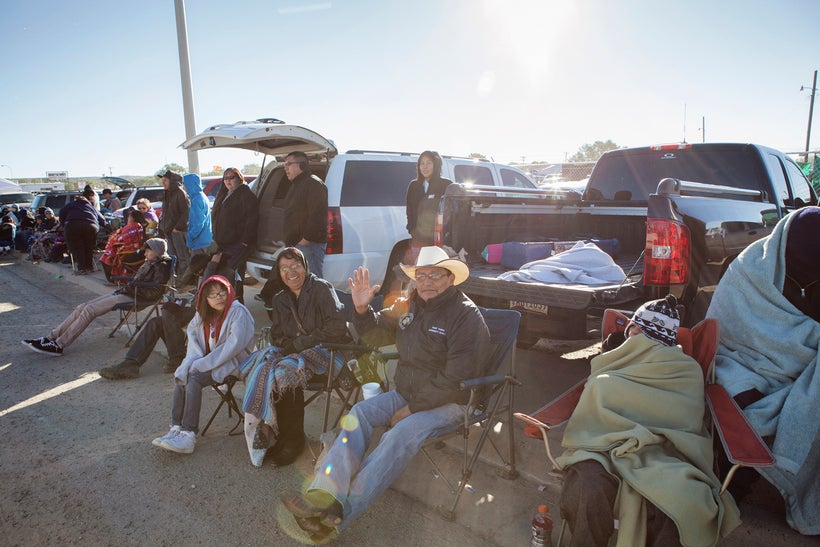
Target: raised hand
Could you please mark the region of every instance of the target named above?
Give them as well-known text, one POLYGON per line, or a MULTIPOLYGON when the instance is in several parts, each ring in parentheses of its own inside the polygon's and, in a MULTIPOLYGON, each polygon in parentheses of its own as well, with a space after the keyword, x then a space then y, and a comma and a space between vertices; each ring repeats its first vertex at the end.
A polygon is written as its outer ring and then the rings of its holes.
POLYGON ((370 303, 380 288, 378 284, 371 287, 370 282, 369 270, 361 265, 360 267, 353 271, 353 277, 348 279, 348 283, 351 291, 352 300, 357 313, 361 314, 365 313, 370 303))

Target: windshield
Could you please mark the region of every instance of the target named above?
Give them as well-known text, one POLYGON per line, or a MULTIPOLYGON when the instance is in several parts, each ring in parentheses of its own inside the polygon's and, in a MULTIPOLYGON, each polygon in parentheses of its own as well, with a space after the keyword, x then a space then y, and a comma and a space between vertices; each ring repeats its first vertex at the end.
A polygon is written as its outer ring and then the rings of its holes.
POLYGON ((30 193, 10 193, 6 194, 0 194, 0 204, 26 203, 30 203, 34 200, 34 195, 30 193))
POLYGON ((649 194, 655 193, 660 180, 669 177, 687 181, 723 185, 754 190, 762 190, 758 170, 760 162, 752 147, 744 146, 712 146, 701 148, 694 146, 690 149, 678 150, 662 150, 638 149, 604 155, 597 164, 586 192, 586 198, 592 201, 602 200, 625 201, 646 201, 649 194))

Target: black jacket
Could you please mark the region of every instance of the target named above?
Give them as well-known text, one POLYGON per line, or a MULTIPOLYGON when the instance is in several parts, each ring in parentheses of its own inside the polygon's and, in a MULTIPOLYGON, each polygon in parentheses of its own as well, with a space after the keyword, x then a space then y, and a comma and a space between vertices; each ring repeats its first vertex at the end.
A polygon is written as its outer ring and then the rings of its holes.
POLYGON ((245 261, 256 247, 258 223, 258 199, 247 184, 241 184, 230 196, 224 183, 215 200, 211 213, 211 222, 213 238, 217 245, 219 252, 229 255, 228 266, 234 269, 240 263, 245 261))
POLYGON ((458 384, 463 380, 481 376, 485 369, 489 346, 489 332, 479 310, 471 300, 455 287, 450 288, 425 303, 414 291, 409 300, 401 300, 391 307, 377 313, 370 309, 363 315, 354 313, 353 323, 365 342, 379 346, 390 343, 394 337, 400 358, 395 375, 396 390, 409 404, 410 412, 416 412, 439 407, 449 403, 465 404, 469 398, 469 390, 461 391, 458 384))
POLYGON ((314 243, 327 243, 328 217, 328 195, 326 186, 319 178, 303 172, 293 182, 286 178, 281 181, 276 195, 284 196, 284 240, 287 246, 294 246, 303 238, 314 243))
POLYGON ((301 351, 322 342, 345 342, 349 339, 343 307, 339 301, 331 284, 313 274, 308 274, 298 298, 287 288, 273 296, 271 318, 271 340, 275 345, 285 347, 287 353, 294 351, 301 351))
POLYGON ((448 179, 437 177, 429 181, 429 186, 426 194, 423 187, 424 179, 414 179, 408 187, 406 197, 407 230, 413 239, 423 243, 432 244, 435 225, 435 219, 438 211, 440 200, 448 185, 453 183, 448 179))
POLYGON ((163 195, 162 214, 158 226, 161 235, 166 238, 175 230, 182 232, 187 232, 188 220, 190 204, 190 200, 182 185, 181 181, 177 182, 172 180, 169 185, 169 189, 165 190, 163 195))
POLYGON ((171 272, 171 258, 166 256, 150 262, 146 261, 142 264, 129 284, 115 291, 115 294, 125 294, 133 297, 136 293, 137 299, 142 301, 153 302, 159 299, 164 293, 164 285, 168 282, 171 272), (137 282, 146 282, 159 285, 157 286, 141 286, 137 282))
POLYGON ((76 199, 59 210, 59 218, 62 225, 66 226, 72 222, 83 222, 98 226, 107 226, 106 218, 86 199, 76 199))

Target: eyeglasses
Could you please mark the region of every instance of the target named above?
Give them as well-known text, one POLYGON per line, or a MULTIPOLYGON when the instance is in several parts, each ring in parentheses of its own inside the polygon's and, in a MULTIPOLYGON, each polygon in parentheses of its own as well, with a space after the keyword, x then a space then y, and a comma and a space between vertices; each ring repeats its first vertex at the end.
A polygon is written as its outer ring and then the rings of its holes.
POLYGON ((234 175, 226 175, 228 176, 224 176, 223 179, 225 181, 234 180, 238 180, 238 177, 234 175))
POLYGON ((285 266, 287 265, 280 266, 279 271, 282 273, 286 273, 289 271, 297 271, 303 269, 303 265, 299 262, 296 262, 289 266, 285 266))
POLYGON ((227 297, 228 293, 227 291, 219 291, 221 292, 211 293, 210 293, 205 296, 209 299, 223 299, 227 297))
POLYGON ((438 280, 449 275, 448 273, 435 272, 427 274, 421 273, 417 273, 415 276, 415 280, 418 282, 423 281, 427 279, 434 281, 438 280))

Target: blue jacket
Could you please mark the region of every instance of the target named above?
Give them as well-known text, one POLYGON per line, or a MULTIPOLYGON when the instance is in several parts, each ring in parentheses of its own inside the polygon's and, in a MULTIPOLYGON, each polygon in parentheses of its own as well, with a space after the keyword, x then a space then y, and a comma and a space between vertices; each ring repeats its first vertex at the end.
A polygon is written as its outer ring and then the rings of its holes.
POLYGON ((212 242, 211 217, 209 207, 208 199, 201 186, 201 180, 199 176, 195 174, 186 174, 183 178, 183 183, 190 199, 190 205, 188 221, 188 228, 186 241, 188 248, 192 251, 207 248, 212 242))

